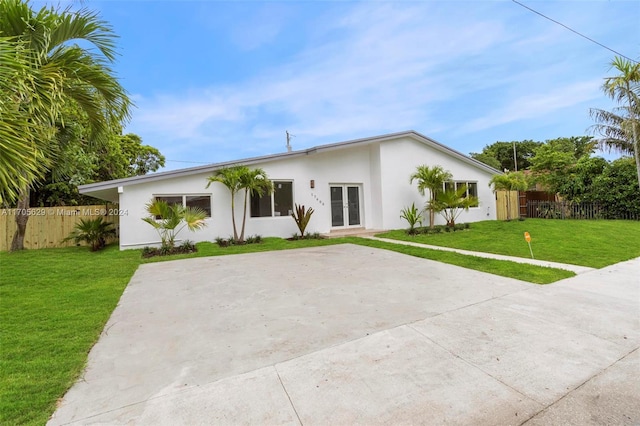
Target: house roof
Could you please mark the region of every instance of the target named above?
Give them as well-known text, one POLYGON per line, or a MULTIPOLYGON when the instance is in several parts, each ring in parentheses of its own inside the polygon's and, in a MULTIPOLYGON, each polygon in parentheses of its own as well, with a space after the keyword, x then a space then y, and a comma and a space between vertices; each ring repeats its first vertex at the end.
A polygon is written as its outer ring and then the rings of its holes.
POLYGON ((221 168, 240 164, 249 165, 308 155, 320 152, 342 149, 350 147, 386 141, 406 137, 410 137, 435 149, 441 151, 492 174, 500 174, 501 172, 485 164, 419 133, 413 130, 405 131, 329 144, 321 145, 306 149, 269 155, 211 164, 143 175, 82 185, 78 187, 80 193, 114 202, 118 201, 117 191, 119 187, 168 179, 216 171, 221 168))

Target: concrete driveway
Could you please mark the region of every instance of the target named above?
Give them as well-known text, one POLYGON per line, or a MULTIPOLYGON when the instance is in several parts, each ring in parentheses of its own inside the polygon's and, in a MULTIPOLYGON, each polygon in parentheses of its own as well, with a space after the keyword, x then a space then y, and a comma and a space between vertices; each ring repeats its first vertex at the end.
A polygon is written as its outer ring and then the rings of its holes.
POLYGON ((640 424, 640 394, 640 258, 543 287, 388 251, 347 244, 315 248, 185 260, 143 265, 137 270, 90 356, 85 374, 63 398, 50 424, 140 424, 144 425, 249 424, 532 424, 640 424))

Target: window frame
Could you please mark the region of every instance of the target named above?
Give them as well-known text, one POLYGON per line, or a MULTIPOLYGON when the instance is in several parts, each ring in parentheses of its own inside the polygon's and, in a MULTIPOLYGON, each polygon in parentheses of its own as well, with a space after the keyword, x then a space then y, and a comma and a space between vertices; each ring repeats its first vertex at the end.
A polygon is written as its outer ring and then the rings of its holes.
MULTIPOLYGON (((262 216, 254 216, 252 210, 254 195, 253 193, 250 194, 249 211, 249 218, 252 220, 256 219, 275 218, 279 218, 290 217, 290 214, 282 215, 275 215, 275 193, 277 189, 277 185, 280 183, 286 183, 291 185, 291 212, 293 212, 295 203, 295 183, 293 179, 271 179, 274 186, 274 191, 268 195, 270 198, 270 214, 262 216)), ((263 198, 267 196, 264 195, 258 198, 263 198)))
POLYGON ((212 194, 208 193, 186 193, 180 194, 175 193, 171 194, 153 194, 154 201, 155 200, 166 198, 176 198, 181 197, 181 204, 183 207, 187 207, 187 197, 209 197, 209 207, 208 212, 205 208, 207 215, 205 218, 206 219, 212 218, 213 211, 212 206, 212 194))
POLYGON ((453 188, 457 191, 460 185, 466 185, 466 193, 464 198, 466 198, 470 195, 469 190, 470 184, 475 185, 476 191, 476 195, 475 195, 478 199, 477 205, 470 206, 470 208, 476 208, 480 207, 480 202, 478 192, 478 181, 468 180, 451 180, 443 183, 443 190, 446 191, 448 184, 453 183, 453 188))

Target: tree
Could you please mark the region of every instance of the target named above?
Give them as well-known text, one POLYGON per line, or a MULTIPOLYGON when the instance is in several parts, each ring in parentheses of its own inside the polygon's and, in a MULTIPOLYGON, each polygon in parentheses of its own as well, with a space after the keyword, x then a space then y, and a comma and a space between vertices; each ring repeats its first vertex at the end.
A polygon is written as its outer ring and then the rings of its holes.
POLYGON ((597 203, 603 208, 604 212, 605 218, 640 218, 640 188, 634 181, 636 170, 634 159, 628 157, 624 157, 611 162, 606 166, 601 174, 595 177, 589 190, 583 197, 584 201, 597 203))
POLYGON ((264 170, 260 168, 250 169, 243 172, 240 176, 240 184, 244 192, 243 218, 239 242, 244 242, 245 227, 247 210, 247 204, 249 192, 253 196, 257 196, 259 197, 272 194, 274 190, 274 186, 264 170))
POLYGON ((77 186, 83 184, 99 181, 104 181, 124 178, 146 174, 157 170, 165 164, 165 158, 156 148, 142 144, 141 138, 134 134, 110 134, 106 142, 92 149, 87 149, 86 145, 82 139, 75 139, 65 144, 48 172, 43 179, 39 179, 34 184, 31 196, 31 205, 44 206, 76 205, 93 204, 97 201, 93 198, 82 195, 78 192, 77 186))
POLYGON ((464 211, 468 211, 470 207, 478 205, 478 198, 474 196, 467 196, 467 185, 462 185, 455 189, 451 187, 443 191, 438 192, 434 203, 434 209, 442 215, 446 221, 447 226, 451 227, 455 227, 455 222, 459 216, 464 211))
POLYGON ((606 78, 602 88, 606 94, 620 105, 611 112, 598 109, 591 109, 591 115, 598 123, 593 128, 603 137, 599 141, 601 147, 633 155, 635 161, 639 187, 640 185, 640 64, 620 57, 615 57, 610 66, 620 73, 615 76, 606 78))
POLYGON ((596 144, 592 137, 584 136, 579 137, 559 138, 546 141, 537 151, 535 156, 531 160, 531 169, 534 173, 536 182, 540 183, 545 186, 545 190, 552 193, 558 193, 560 187, 565 181, 570 169, 582 158, 587 158, 594 152, 596 144))
MULTIPOLYGON (((493 186, 493 191, 523 191, 527 189, 529 185, 528 184, 527 178, 524 173, 519 171, 520 172, 511 172, 503 174, 494 175, 489 182, 489 186, 493 186)), ((511 212, 510 198, 508 195, 507 200, 507 221, 511 220, 510 212, 511 212)))
MULTIPOLYGON (((77 12, 44 7, 37 13, 21 0, 3 0, 0 4, 0 37, 13 41, 9 44, 17 63, 25 65, 25 73, 16 75, 11 81, 8 93, 14 101, 13 114, 18 118, 16 130, 25 117, 35 123, 35 128, 27 127, 28 132, 22 135, 28 146, 28 161, 23 159, 16 169, 26 166, 26 171, 22 175, 16 218, 17 229, 10 250, 24 249, 23 243, 28 217, 30 187, 39 174, 27 172, 34 158, 40 159, 39 168, 48 170, 59 148, 55 123, 61 118, 63 106, 71 101, 87 114, 91 129, 90 141, 98 141, 102 139, 110 126, 128 118, 130 100, 107 64, 115 59, 114 41, 116 37, 111 28, 95 14, 84 9, 77 12), (74 40, 81 40, 98 49, 84 48, 76 44, 69 44, 74 40)), ((8 145, 2 152, 15 152, 19 145, 8 145)))
POLYGON ((586 156, 578 160, 576 164, 569 168, 568 173, 561 179, 557 189, 559 194, 568 201, 581 202, 586 200, 591 192, 594 181, 609 167, 609 163, 603 157, 588 157, 586 156))
POLYGON ((37 105, 39 101, 37 95, 47 98, 46 89, 30 85, 28 81, 36 81, 33 71, 31 61, 26 57, 17 53, 27 48, 26 43, 4 36, 0 33, 0 191, 0 204, 12 203, 17 199, 21 191, 35 179, 42 176, 43 172, 41 162, 45 160, 42 150, 34 150, 34 140, 48 140, 51 136, 51 128, 42 124, 38 116, 29 116, 20 105, 27 103, 32 97, 37 105), (41 92, 31 95, 30 91, 35 88, 41 92))
POLYGON ((516 149, 517 170, 525 170, 529 169, 531 160, 542 143, 531 140, 525 140, 523 141, 503 142, 499 141, 484 147, 481 153, 470 153, 471 157, 499 170, 515 170, 514 155, 514 144, 516 149))
POLYGON ((442 167, 438 165, 431 167, 424 165, 420 165, 410 177, 410 183, 413 184, 414 180, 417 181, 419 194, 423 196, 425 195, 426 190, 429 190, 429 200, 426 207, 429 212, 429 224, 430 228, 433 228, 435 223, 435 214, 436 210, 435 205, 437 193, 442 191, 444 183, 452 178, 452 174, 448 171, 445 171, 442 167))
POLYGON ((259 168, 255 169, 250 169, 246 166, 240 165, 220 169, 212 176, 208 178, 207 189, 213 182, 218 182, 227 187, 231 195, 231 212, 234 236, 234 240, 240 242, 244 242, 244 237, 248 196, 251 193, 257 196, 261 196, 273 193, 273 183, 269 180, 265 171, 259 168), (241 233, 238 235, 235 216, 235 196, 240 190, 244 190, 243 216, 241 233))
POLYGON ((206 226, 206 212, 200 208, 194 207, 185 207, 179 204, 170 204, 162 200, 152 200, 146 205, 146 209, 150 216, 142 219, 156 230, 161 238, 161 245, 164 250, 172 250, 175 246, 175 237, 186 227, 192 232, 206 226))

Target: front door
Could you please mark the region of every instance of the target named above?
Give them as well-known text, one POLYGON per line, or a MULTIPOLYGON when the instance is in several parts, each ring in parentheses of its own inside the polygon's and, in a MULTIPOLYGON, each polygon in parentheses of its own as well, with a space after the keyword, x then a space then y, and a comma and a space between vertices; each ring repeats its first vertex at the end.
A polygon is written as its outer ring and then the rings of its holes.
POLYGON ((330 185, 331 199, 332 227, 357 227, 361 226, 361 219, 360 198, 361 194, 360 187, 356 185, 330 185))

